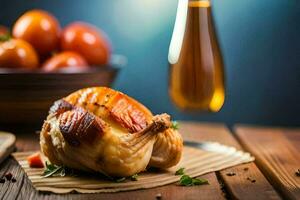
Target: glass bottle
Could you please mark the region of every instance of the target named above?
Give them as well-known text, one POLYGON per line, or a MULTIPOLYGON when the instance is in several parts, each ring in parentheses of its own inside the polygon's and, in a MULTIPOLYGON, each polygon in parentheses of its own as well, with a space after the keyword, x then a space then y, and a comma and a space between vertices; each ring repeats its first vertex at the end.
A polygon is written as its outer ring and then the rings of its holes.
POLYGON ((215 32, 214 27, 211 10, 211 3, 207 0, 179 0, 175 25, 170 45, 168 58, 170 66, 169 77, 169 93, 175 105, 184 110, 195 110, 216 112, 220 110, 224 102, 225 98, 224 73, 222 57, 215 32))

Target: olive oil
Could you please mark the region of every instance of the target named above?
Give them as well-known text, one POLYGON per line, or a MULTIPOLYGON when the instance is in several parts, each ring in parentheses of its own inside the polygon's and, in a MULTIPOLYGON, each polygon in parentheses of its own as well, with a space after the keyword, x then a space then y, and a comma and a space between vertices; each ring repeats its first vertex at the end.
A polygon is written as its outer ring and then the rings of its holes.
POLYGON ((180 108, 186 110, 195 110, 216 112, 220 110, 224 102, 225 98, 224 73, 222 57, 215 32, 211 11, 210 1, 203 1, 179 0, 175 26, 170 46, 168 59, 170 64, 169 93, 174 103, 180 108))

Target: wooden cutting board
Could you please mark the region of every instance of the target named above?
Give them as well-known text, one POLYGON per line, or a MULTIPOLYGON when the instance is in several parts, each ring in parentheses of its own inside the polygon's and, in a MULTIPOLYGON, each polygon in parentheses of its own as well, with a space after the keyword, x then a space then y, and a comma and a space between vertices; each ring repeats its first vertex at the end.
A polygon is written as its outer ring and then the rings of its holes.
POLYGON ((15 147, 16 137, 12 133, 4 132, 0 132, 0 165, 5 159, 5 158, 9 156, 12 151, 13 151, 15 147))

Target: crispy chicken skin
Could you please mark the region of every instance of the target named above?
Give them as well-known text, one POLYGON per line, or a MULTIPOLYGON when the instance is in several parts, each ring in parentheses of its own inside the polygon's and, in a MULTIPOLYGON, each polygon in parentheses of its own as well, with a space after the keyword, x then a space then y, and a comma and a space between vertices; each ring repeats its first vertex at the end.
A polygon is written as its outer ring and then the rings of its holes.
POLYGON ((171 128, 170 116, 166 114, 157 115, 153 116, 151 112, 144 106, 135 100, 122 93, 106 87, 94 87, 80 90, 71 94, 65 98, 56 101, 50 109, 49 114, 43 125, 40 137, 40 145, 42 151, 52 164, 63 165, 73 168, 88 171, 94 171, 99 172, 108 176, 119 177, 131 176, 144 170, 149 166, 161 168, 168 168, 177 164, 180 160, 183 146, 182 138, 178 132, 171 128))

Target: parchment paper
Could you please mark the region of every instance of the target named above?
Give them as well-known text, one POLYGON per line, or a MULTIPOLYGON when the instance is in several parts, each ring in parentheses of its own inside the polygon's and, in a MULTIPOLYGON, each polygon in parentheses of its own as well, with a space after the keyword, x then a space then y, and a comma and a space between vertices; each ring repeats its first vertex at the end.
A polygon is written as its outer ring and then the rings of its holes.
POLYGON ((217 171, 240 164, 250 162, 255 159, 248 153, 236 150, 235 148, 222 145, 218 143, 209 143, 212 145, 206 150, 185 146, 182 159, 178 165, 167 170, 149 170, 138 175, 138 181, 131 181, 130 179, 123 182, 118 183, 93 174, 80 175, 76 177, 67 176, 63 177, 53 177, 43 178, 41 175, 45 169, 30 168, 26 160, 27 156, 34 152, 18 152, 13 154, 13 156, 19 163, 26 173, 35 188, 40 191, 46 191, 56 193, 69 193, 75 191, 79 193, 92 193, 115 192, 151 188, 165 185, 179 181, 180 176, 175 176, 175 171, 181 167, 185 167, 185 173, 192 177, 196 177, 210 172, 217 171))

